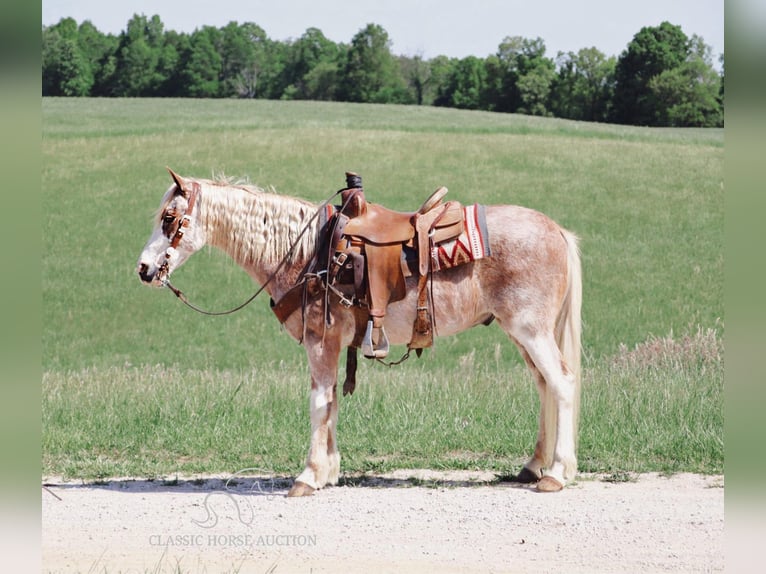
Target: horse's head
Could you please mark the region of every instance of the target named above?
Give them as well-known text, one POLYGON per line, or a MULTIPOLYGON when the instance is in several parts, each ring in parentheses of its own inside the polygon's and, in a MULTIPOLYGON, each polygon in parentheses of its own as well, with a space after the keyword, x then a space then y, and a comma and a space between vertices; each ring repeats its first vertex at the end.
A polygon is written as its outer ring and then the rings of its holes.
POLYGON ((163 198, 153 231, 138 260, 137 271, 142 282, 149 285, 162 286, 174 270, 182 265, 189 256, 204 246, 206 237, 201 226, 197 224, 198 206, 200 190, 200 183, 182 178, 168 168, 174 182, 163 198))

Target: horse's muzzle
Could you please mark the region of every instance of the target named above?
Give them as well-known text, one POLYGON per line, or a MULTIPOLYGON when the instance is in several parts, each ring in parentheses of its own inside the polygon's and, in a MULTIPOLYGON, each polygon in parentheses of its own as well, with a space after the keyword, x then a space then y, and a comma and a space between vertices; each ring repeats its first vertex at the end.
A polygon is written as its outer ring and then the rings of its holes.
POLYGON ((142 282, 148 284, 152 283, 156 275, 156 270, 151 270, 149 266, 144 263, 140 263, 137 270, 139 276, 142 282))

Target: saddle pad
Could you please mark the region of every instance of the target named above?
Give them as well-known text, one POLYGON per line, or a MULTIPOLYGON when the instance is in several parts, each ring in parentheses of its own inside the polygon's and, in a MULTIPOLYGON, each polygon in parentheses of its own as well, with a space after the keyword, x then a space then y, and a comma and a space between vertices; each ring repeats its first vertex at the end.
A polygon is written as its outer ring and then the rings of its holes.
POLYGON ((485 206, 480 204, 464 206, 464 232, 456 238, 450 239, 435 245, 432 249, 431 255, 433 267, 433 271, 437 271, 451 268, 479 259, 490 256, 489 235, 486 225, 485 206))

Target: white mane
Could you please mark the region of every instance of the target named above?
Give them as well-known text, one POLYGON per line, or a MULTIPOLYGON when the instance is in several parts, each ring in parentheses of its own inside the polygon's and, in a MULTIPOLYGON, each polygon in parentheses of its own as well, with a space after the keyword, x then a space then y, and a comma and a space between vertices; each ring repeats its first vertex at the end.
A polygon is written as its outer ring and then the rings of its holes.
POLYGON ((312 219, 319 206, 305 200, 279 195, 272 190, 266 191, 254 185, 232 182, 226 179, 213 180, 197 180, 203 186, 200 198, 200 218, 208 233, 208 243, 224 250, 242 265, 277 263, 283 259, 296 241, 299 241, 290 256, 291 261, 307 259, 314 255, 319 224, 319 217, 312 219))

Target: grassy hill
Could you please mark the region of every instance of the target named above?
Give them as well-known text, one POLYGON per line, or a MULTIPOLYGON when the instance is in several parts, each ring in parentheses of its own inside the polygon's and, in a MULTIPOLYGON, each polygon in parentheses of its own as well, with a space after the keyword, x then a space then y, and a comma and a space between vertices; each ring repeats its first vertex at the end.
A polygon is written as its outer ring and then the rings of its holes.
MULTIPOLYGON (((114 442, 117 454, 104 454, 111 465, 133 460, 133 472, 147 468, 146 448, 172 453, 155 467, 160 473, 177 454, 178 440, 155 447, 120 441, 143 427, 150 434, 172 410, 182 427, 194 405, 167 406, 168 412, 140 404, 140 393, 172 405, 167 389, 197 388, 196 400, 204 404, 214 380, 233 381, 214 392, 233 392, 242 376, 256 385, 279 371, 292 382, 281 425, 297 424, 295 447, 283 448, 286 457, 303 457, 307 416, 303 400, 307 375, 303 350, 281 331, 264 298, 231 317, 207 318, 185 308, 169 293, 140 285, 133 267, 150 231, 152 216, 170 182, 165 165, 183 175, 209 177, 214 173, 249 178, 255 184, 319 202, 344 184, 345 170, 362 173, 368 199, 402 210, 414 210, 433 189, 446 184, 452 197, 467 203, 515 203, 541 210, 581 237, 584 277, 584 365, 603 385, 607 367, 639 345, 676 349, 678 341, 719 340, 723 330, 723 130, 648 129, 448 109, 310 102, 114 99, 44 99, 42 144, 43 226, 43 405, 44 467, 51 471, 69 468, 72 473, 101 473, 84 462, 114 442), (104 411, 104 418, 64 413, 74 408, 104 411), (112 437, 103 428, 110 425, 125 429, 112 437), (71 449, 80 449, 83 458, 69 459, 71 449), (156 373, 167 373, 166 389, 156 373)), ((495 381, 505 371, 523 377, 517 352, 496 326, 441 340, 419 360, 402 365, 396 375, 365 365, 359 373, 362 381, 393 380, 389 388, 407 389, 407 380, 432 380, 465 370, 495 381)), ((256 289, 248 277, 222 255, 212 251, 196 255, 174 275, 174 283, 203 307, 222 309, 240 303, 256 289)), ((534 432, 534 392, 528 384, 521 395, 513 394, 496 408, 510 410, 524 403, 524 426, 519 444, 448 445, 421 460, 444 463, 443 449, 494 452, 503 465, 513 449, 529 450, 534 432)), ((275 423, 253 413, 253 404, 273 405, 281 396, 272 390, 263 395, 236 395, 252 402, 231 419, 244 426, 251 415, 265 425, 275 423)), ((393 390, 394 395, 368 396, 371 419, 390 420, 387 402, 419 399, 393 390)), ((714 395, 699 428, 719 416, 722 364, 701 392, 714 395)), ((370 464, 364 419, 359 420, 356 460, 358 469, 370 464)), ((209 435, 185 448, 194 462, 206 458, 214 442, 209 435)), ((584 401, 584 420, 609 417, 620 395, 588 414, 584 401)), ((210 466, 228 468, 249 446, 231 444, 231 454, 210 466)), ((593 454, 592 468, 610 467, 607 444, 593 454)), ((489 411, 496 399, 488 387, 474 412, 489 411)), ((412 431, 415 442, 424 422, 408 411, 402 424, 421 424, 412 431)), ((701 465, 707 469, 722 465, 722 451, 701 465)), ((507 435, 516 418, 503 421, 497 437, 507 435)), ((615 429, 594 429, 593 445, 615 429)), ((212 406, 201 410, 218 421, 222 413, 212 406)), ((612 444, 618 462, 625 448, 612 444)), ((713 445, 723 441, 714 424, 713 445)), ((477 441, 487 427, 477 426, 477 441)))
MULTIPOLYGON (((150 218, 169 183, 165 165, 185 175, 208 177, 214 172, 247 177, 263 187, 274 186, 278 192, 320 201, 343 185, 346 169, 363 174, 369 199, 397 209, 414 209, 436 186, 448 185, 451 197, 467 202, 520 204, 543 211, 583 238, 585 354, 596 357, 614 352, 621 342, 630 346, 647 338, 713 326, 722 315, 723 167, 723 132, 719 130, 656 130, 447 109, 304 102, 165 100, 49 99, 43 100, 43 363, 46 368, 78 368, 94 365, 176 363, 198 367, 246 367, 263 340, 282 339, 273 351, 294 354, 263 301, 230 318, 204 319, 180 307, 168 294, 145 289, 134 276, 134 264, 151 228, 150 218), (163 330, 149 327, 172 323, 179 332, 195 335, 184 349, 172 344, 163 330)), ((176 275, 176 283, 202 304, 219 308, 243 300, 254 289, 250 279, 221 255, 198 255, 176 275)), ((504 338, 494 329, 467 333, 465 347, 486 348, 489 330, 503 343, 504 338)))

